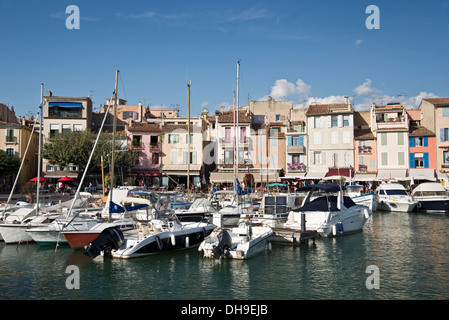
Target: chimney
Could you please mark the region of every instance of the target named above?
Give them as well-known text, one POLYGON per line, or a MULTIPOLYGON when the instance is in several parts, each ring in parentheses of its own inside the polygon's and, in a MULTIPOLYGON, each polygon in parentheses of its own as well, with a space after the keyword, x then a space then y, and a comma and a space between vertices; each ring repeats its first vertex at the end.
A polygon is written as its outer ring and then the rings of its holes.
POLYGON ((348 96, 344 96, 345 102, 345 104, 349 104, 349 101, 348 96))
POLYGON ((49 97, 53 96, 52 95, 52 92, 51 91, 47 91, 47 94, 45 94, 49 97))

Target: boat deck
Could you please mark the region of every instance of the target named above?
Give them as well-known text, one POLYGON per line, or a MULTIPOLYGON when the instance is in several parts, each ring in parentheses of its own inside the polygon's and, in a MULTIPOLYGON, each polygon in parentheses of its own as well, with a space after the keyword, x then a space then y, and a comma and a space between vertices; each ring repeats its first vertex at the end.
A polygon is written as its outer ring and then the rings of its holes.
POLYGON ((298 245, 302 243, 308 242, 309 239, 314 241, 318 234, 316 230, 308 230, 302 231, 298 229, 276 227, 272 229, 274 233, 270 239, 271 242, 274 243, 281 244, 298 245))

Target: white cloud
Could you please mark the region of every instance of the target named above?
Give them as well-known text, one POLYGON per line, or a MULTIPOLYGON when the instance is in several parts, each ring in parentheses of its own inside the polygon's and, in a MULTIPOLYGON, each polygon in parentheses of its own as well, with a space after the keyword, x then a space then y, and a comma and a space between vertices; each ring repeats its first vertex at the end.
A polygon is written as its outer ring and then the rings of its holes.
POLYGON ((361 39, 357 39, 355 42, 355 43, 358 47, 359 44, 360 46, 363 41, 362 39, 361 39))
POLYGON ((226 19, 227 22, 240 21, 248 21, 261 19, 266 17, 267 15, 267 10, 263 9, 258 10, 254 8, 250 8, 250 9, 234 14, 227 16, 226 19))
POLYGON ((377 93, 378 90, 370 87, 372 83, 371 79, 366 79, 364 83, 358 86, 354 89, 354 91, 356 94, 357 95, 367 95, 377 93))
POLYGON ((274 99, 285 99, 295 97, 302 95, 307 96, 310 92, 311 86, 305 83, 302 79, 298 79, 295 84, 284 79, 280 79, 275 81, 275 85, 271 89, 270 96, 274 99))

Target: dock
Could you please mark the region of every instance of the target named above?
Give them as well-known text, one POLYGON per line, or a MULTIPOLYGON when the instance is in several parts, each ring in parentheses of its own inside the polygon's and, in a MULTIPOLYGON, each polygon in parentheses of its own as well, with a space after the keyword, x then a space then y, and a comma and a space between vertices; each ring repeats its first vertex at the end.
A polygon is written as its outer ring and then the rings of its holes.
POLYGON ((294 245, 298 245, 302 243, 306 243, 310 240, 316 241, 315 240, 318 235, 317 230, 305 230, 285 228, 273 228, 274 233, 270 239, 271 243, 294 245))

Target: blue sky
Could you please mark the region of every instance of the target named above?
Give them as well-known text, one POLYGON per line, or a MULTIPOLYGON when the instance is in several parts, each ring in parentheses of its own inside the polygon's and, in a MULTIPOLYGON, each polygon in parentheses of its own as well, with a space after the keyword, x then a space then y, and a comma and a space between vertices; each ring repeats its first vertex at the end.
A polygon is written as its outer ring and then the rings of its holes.
POLYGON ((366 0, 314 1, 285 0, 221 1, 117 1, 95 0, 86 1, 0 0, 0 101, 15 107, 16 115, 36 114, 40 99, 40 82, 55 95, 70 96, 92 96, 95 111, 113 93, 115 69, 120 69, 119 96, 132 104, 140 102, 155 108, 179 106, 182 115, 187 115, 187 81, 191 80, 191 115, 198 115, 205 106, 211 113, 222 105, 231 107, 236 83, 236 64, 240 59, 240 105, 245 105, 250 100, 266 99, 269 94, 276 99, 292 100, 297 107, 318 103, 339 101, 349 95, 357 109, 366 109, 371 102, 382 103, 402 101, 415 108, 422 97, 449 96, 449 0, 407 1, 366 0), (365 11, 368 5, 377 5, 380 11, 380 30, 368 30, 364 22, 369 16, 365 11), (80 11, 80 30, 70 30, 65 27, 68 5, 77 5, 80 11))

